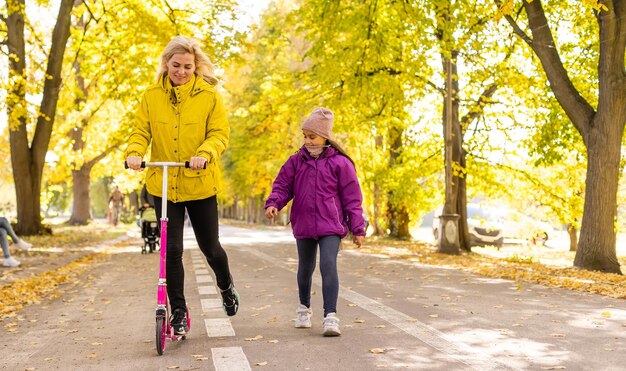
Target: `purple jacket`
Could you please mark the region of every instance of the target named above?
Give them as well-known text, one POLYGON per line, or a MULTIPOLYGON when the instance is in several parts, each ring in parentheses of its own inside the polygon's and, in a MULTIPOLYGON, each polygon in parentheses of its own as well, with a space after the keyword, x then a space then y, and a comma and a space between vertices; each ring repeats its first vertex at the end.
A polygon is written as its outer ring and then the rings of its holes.
POLYGON ((313 158, 303 146, 298 152, 290 157, 282 167, 276 179, 273 184, 272 191, 265 203, 265 208, 273 206, 280 210, 293 198, 293 202, 290 217, 293 233, 296 239, 313 238, 317 239, 322 236, 333 235, 338 235, 342 238, 350 232, 356 236, 365 236, 365 224, 362 207, 362 195, 354 167, 350 160, 331 147, 327 148, 317 159, 313 158))

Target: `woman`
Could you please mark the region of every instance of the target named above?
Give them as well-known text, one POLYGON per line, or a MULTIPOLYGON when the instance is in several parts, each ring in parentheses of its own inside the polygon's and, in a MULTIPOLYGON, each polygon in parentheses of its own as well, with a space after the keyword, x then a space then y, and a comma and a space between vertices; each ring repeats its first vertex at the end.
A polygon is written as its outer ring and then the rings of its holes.
MULTIPOLYGON (((186 303, 184 295, 183 236, 185 210, 187 210, 198 244, 215 274, 222 296, 224 310, 228 316, 236 315, 239 305, 239 296, 234 287, 227 256, 219 241, 217 199, 219 172, 218 159, 227 147, 230 131, 222 98, 217 91, 213 65, 201 49, 198 41, 178 35, 170 41, 161 56, 161 63, 156 83, 146 90, 136 114, 135 127, 129 138, 126 153, 126 162, 131 169, 140 170, 142 158, 151 142, 151 162, 180 162, 189 161, 189 168, 172 167, 168 174, 167 206, 168 215, 167 256, 166 266, 168 295, 173 314, 170 321, 176 335, 183 335, 187 332, 186 303)), ((147 191, 154 196, 157 216, 161 219, 162 168, 148 168, 146 176, 147 191)))

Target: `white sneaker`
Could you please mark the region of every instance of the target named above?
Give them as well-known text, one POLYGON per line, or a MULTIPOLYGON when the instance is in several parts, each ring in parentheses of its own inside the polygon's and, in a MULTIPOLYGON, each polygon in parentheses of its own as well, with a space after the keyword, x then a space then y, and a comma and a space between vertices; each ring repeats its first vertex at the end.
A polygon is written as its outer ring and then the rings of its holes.
POLYGON ((296 310, 296 314, 295 327, 298 328, 309 328, 313 325, 311 323, 312 309, 308 308, 302 304, 299 304, 296 310))
POLYGON ((13 257, 9 257, 4 259, 3 264, 4 267, 16 267, 20 265, 20 262, 14 258, 13 257))
POLYGON ((16 244, 15 242, 15 247, 16 247, 22 250, 29 250, 32 246, 32 244, 28 243, 25 241, 21 239, 20 238, 16 244))
POLYGON ((336 313, 328 313, 328 315, 324 318, 323 323, 324 330, 323 332, 323 336, 340 336, 341 333, 339 328, 339 324, 340 320, 336 315, 336 313))

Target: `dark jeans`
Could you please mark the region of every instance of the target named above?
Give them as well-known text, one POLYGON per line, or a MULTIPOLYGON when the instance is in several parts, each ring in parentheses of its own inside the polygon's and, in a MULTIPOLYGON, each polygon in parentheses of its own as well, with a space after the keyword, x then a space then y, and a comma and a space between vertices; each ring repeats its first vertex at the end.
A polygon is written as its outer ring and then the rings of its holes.
MULTIPOLYGON (((179 308, 186 308, 186 301, 184 295, 184 270, 182 258, 183 254, 183 234, 186 208, 200 249, 203 253, 215 274, 218 287, 223 290, 228 288, 232 282, 229 267, 227 254, 219 242, 219 231, 217 201, 216 196, 205 199, 175 203, 168 201, 167 206, 168 227, 167 232, 167 253, 166 266, 167 290, 172 310, 179 308)), ((155 207, 157 216, 160 220, 162 213, 161 198, 155 196, 155 207)))
POLYGON ((321 237, 319 240, 311 239, 297 239, 298 259, 299 257, 298 266, 297 279, 299 291, 300 303, 310 308, 310 302, 312 279, 316 264, 317 248, 319 244, 320 256, 320 270, 322 278, 322 288, 324 308, 324 317, 329 313, 336 312, 339 288, 339 282, 337 268, 337 257, 341 241, 340 237, 335 235, 321 237))

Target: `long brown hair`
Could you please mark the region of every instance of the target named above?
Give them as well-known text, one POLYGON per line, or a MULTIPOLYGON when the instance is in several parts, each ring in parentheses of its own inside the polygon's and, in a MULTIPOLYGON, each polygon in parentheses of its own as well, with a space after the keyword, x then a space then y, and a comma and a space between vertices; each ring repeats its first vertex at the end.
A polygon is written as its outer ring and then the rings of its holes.
POLYGON ((342 155, 349 159, 351 163, 352 163, 356 171, 356 166, 353 160, 339 144, 335 141, 331 139, 327 139, 328 144, 342 155))

